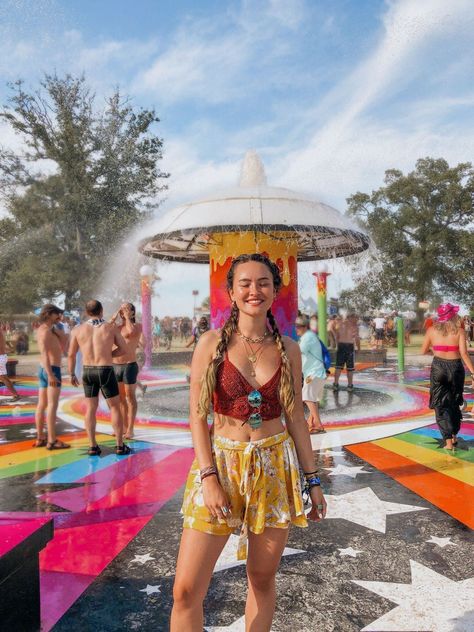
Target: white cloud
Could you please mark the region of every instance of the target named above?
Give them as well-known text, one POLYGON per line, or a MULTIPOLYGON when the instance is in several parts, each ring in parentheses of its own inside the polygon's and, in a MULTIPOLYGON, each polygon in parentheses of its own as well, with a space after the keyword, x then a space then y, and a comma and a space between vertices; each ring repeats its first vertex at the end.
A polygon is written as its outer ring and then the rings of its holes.
MULTIPOLYGON (((399 120, 386 121, 383 112, 374 112, 374 107, 402 91, 414 76, 421 82, 431 70, 429 65, 432 48, 442 41, 447 48, 454 38, 465 38, 469 45, 466 53, 472 57, 473 47, 469 29, 474 19, 474 6, 470 0, 454 0, 448 4, 441 0, 423 0, 419 2, 401 1, 391 2, 383 20, 384 32, 380 42, 372 53, 356 67, 348 77, 333 89, 314 111, 305 114, 304 125, 309 126, 312 118, 323 122, 304 148, 282 153, 282 159, 275 169, 280 178, 290 185, 313 189, 317 181, 318 189, 327 191, 329 198, 340 198, 368 186, 381 185, 384 170, 390 166, 411 167, 417 158, 426 154, 441 155, 454 160, 464 160, 473 153, 468 149, 473 137, 468 130, 460 129, 446 137, 427 116, 419 126, 411 126, 405 115, 402 130, 399 120)), ((417 119, 415 98, 406 108, 412 111, 412 123, 417 119)), ((441 77, 444 67, 437 67, 436 71, 441 77)), ((440 112, 432 112, 437 118, 440 112)))

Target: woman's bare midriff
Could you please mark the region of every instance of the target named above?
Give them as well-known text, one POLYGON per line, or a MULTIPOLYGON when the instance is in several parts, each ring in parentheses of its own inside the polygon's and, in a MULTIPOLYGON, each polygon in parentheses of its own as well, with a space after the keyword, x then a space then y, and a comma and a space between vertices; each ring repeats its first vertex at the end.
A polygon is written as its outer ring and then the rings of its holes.
POLYGON ((251 429, 248 423, 243 424, 242 420, 240 420, 220 414, 214 414, 214 422, 211 428, 211 432, 216 436, 220 436, 232 440, 246 442, 260 440, 280 433, 286 429, 280 417, 263 421, 261 427, 255 430, 251 429))
POLYGON ((461 357, 459 353, 455 352, 447 352, 433 351, 433 355, 440 358, 441 359, 450 360, 454 360, 461 359, 461 357))

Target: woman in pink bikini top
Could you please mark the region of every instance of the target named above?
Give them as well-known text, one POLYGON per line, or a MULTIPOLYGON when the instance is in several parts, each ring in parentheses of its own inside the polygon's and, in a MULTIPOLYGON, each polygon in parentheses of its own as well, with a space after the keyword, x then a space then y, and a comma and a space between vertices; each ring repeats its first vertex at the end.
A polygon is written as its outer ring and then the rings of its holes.
POLYGON ((421 351, 425 354, 432 350, 434 357, 431 368, 430 381, 430 408, 434 409, 438 426, 446 449, 453 450, 457 443, 457 435, 460 430, 462 417, 461 408, 464 402, 463 396, 465 373, 463 362, 473 375, 474 367, 468 353, 464 327, 461 326, 461 318, 457 315, 459 307, 448 303, 438 306, 438 317, 434 324, 426 332, 421 351))
POLYGON ((463 359, 469 367, 467 353, 467 347, 464 329, 460 326, 460 319, 457 315, 459 307, 448 303, 439 306, 438 311, 438 317, 433 326, 429 327, 426 333, 422 346, 421 353, 426 354, 431 349, 435 357, 448 360, 463 359), (444 326, 449 322, 452 326, 444 326), (464 358, 467 357, 468 363, 464 358))

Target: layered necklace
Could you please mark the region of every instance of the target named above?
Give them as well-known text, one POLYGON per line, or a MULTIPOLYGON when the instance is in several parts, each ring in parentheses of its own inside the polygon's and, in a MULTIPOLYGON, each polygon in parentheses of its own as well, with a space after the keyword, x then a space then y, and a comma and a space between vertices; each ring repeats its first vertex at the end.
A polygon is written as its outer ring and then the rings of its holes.
POLYGON ((263 352, 264 348, 264 341, 268 334, 267 330, 262 336, 255 338, 251 338, 246 336, 239 331, 241 330, 237 330, 238 335, 241 339, 243 345, 248 359, 251 365, 251 371, 250 373, 252 377, 256 377, 256 367, 259 360, 263 352), (259 346, 255 349, 252 348, 251 344, 258 344, 259 346))

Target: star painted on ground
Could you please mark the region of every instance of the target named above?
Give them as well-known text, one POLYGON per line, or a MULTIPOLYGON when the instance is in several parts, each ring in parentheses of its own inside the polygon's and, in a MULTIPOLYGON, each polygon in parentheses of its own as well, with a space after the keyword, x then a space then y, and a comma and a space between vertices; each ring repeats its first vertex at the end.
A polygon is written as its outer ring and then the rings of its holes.
POLYGON ((437 536, 431 536, 429 540, 426 540, 426 542, 435 544, 443 548, 449 545, 453 546, 457 546, 456 543, 452 542, 450 538, 449 537, 445 538, 435 537, 437 536))
POLYGON ((156 586, 149 585, 147 584, 146 588, 142 589, 140 589, 140 592, 145 592, 148 596, 152 594, 158 593, 162 592, 160 590, 160 586, 156 586))
POLYGON ((349 556, 355 558, 357 557, 357 554, 364 552, 360 550, 357 550, 351 547, 346 547, 348 548, 338 548, 339 552, 340 552, 340 556, 349 556))
POLYGON ((354 478, 359 474, 372 474, 372 472, 363 470, 364 466, 347 466, 342 464, 338 464, 334 467, 324 467, 323 469, 332 471, 328 476, 338 476, 342 475, 347 476, 354 478))
POLYGON ((25 429, 20 431, 21 433, 32 436, 36 436, 37 433, 36 429, 25 429))
POLYGON ((455 632, 467 632, 474 629, 474 578, 458 582, 450 579, 415 561, 410 560, 411 574, 411 584, 354 580, 353 582, 397 604, 395 608, 363 628, 361 632, 400 632, 417 630, 419 632, 455 632))
POLYGON ((328 507, 326 519, 332 519, 341 518, 379 532, 386 533, 386 519, 387 515, 425 510, 428 508, 390 502, 379 499, 370 487, 366 487, 355 491, 340 495, 326 495, 326 499, 328 507))
MULTIPOLYGON (((239 539, 239 535, 231 534, 215 566, 214 573, 227 569, 246 564, 246 560, 237 560, 237 551, 239 539)), ((292 555, 307 552, 299 549, 294 549, 286 546, 283 552, 283 556, 292 555)))
POLYGON ((148 553, 147 554, 141 555, 135 555, 134 559, 132 559, 130 563, 139 563, 143 565, 143 564, 147 562, 156 559, 153 557, 148 553))
POLYGON ((245 632, 245 617, 241 617, 233 623, 228 626, 210 626, 204 628, 208 632, 245 632))

